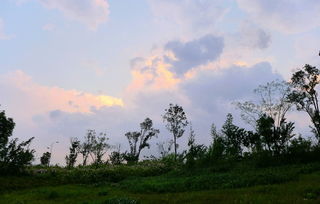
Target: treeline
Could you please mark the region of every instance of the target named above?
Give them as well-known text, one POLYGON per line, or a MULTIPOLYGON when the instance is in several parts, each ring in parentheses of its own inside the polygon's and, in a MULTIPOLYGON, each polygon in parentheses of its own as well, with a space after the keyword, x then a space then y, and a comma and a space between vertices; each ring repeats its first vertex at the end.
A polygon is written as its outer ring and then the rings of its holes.
MULTIPOLYGON (((241 113, 241 118, 252 127, 250 131, 234 124, 232 115, 228 114, 221 130, 217 131, 216 126, 212 123, 211 132, 212 143, 207 146, 196 143, 195 133, 182 106, 170 104, 162 116, 165 126, 172 134, 172 139, 168 141, 157 143, 160 159, 153 156, 149 158, 170 162, 176 165, 180 164, 189 167, 206 166, 215 165, 219 163, 245 160, 254 162, 258 165, 266 165, 290 162, 305 162, 319 160, 318 156, 320 152, 320 118, 317 87, 319 83, 319 69, 306 64, 304 67, 294 72, 289 83, 282 81, 274 81, 260 86, 254 90, 257 96, 256 101, 236 102, 234 103, 241 113), (295 110, 306 112, 312 122, 311 130, 314 136, 314 141, 294 134, 295 124, 287 119, 287 112, 295 110), (178 139, 183 136, 189 126, 188 149, 178 153, 178 139)), ((81 166, 92 165, 96 166, 107 165, 134 164, 138 162, 142 151, 146 148, 150 148, 150 141, 159 135, 159 129, 155 128, 151 119, 147 117, 140 125, 140 130, 128 132, 124 135, 127 139, 129 144, 129 149, 124 152, 120 152, 120 145, 116 147, 110 144, 105 133, 98 133, 94 130, 88 130, 82 142, 77 138, 72 138, 68 154, 65 158, 67 168, 74 168, 78 159, 82 158, 81 166)), ((17 139, 9 140, 15 125, 11 118, 7 118, 3 110, 0 114, 0 167, 2 172, 20 172, 34 160, 34 150, 28 148, 33 138, 25 142, 18 144, 17 139)), ((42 166, 49 166, 52 152, 45 152, 40 159, 42 166)))

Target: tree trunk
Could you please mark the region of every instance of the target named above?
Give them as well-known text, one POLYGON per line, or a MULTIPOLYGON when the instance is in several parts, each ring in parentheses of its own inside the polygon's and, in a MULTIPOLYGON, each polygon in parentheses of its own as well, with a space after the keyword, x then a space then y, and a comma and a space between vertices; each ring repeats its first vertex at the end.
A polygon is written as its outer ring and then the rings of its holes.
POLYGON ((174 158, 174 159, 176 163, 177 149, 176 140, 176 136, 174 136, 174 151, 175 149, 174 158))

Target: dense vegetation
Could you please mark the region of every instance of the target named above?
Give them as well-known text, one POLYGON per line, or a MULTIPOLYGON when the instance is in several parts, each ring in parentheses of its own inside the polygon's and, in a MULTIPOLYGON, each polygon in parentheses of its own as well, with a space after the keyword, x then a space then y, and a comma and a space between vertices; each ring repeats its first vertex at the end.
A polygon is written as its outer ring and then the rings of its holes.
MULTIPOLYGON (((160 156, 150 156, 149 159, 141 160, 140 155, 145 148, 152 148, 149 142, 160 134, 159 129, 153 127, 153 122, 149 117, 140 123, 140 130, 128 132, 123 136, 127 138, 130 149, 124 152, 109 143, 105 133, 98 133, 94 130, 88 130, 83 140, 76 138, 71 138, 69 152, 66 156, 66 166, 62 167, 50 165, 52 152, 44 152, 40 159, 41 165, 31 165, 35 151, 28 147, 33 138, 19 144, 17 139, 9 140, 15 125, 12 119, 7 117, 4 111, 0 112, 0 169, 2 177, 0 177, 0 201, 6 203, 28 203, 34 199, 33 203, 57 202, 66 203, 78 203, 80 197, 84 203, 126 203, 149 202, 155 199, 159 202, 184 202, 192 200, 200 202, 205 202, 210 200, 233 202, 265 201, 267 194, 275 194, 280 189, 288 194, 299 193, 291 198, 283 195, 283 202, 299 202, 303 200, 314 202, 320 201, 320 187, 315 183, 320 181, 320 118, 317 88, 320 71, 315 67, 306 64, 303 68, 293 73, 290 83, 279 81, 273 81, 254 90, 258 97, 256 101, 235 102, 236 106, 241 112, 241 118, 253 127, 249 130, 239 127, 234 123, 232 114, 228 114, 224 123, 219 131, 213 123, 211 129, 211 145, 206 145, 196 143, 196 135, 186 114, 181 106, 172 104, 164 111, 163 120, 167 129, 172 133, 172 140, 157 144, 160 156), (295 110, 307 112, 312 124, 311 128, 314 138, 306 138, 294 134, 295 124, 287 119, 287 112, 295 110), (184 136, 189 126, 188 148, 179 152, 179 144, 178 139, 184 136), (20 192, 17 199, 13 199, 15 191, 20 192), (227 191, 234 194, 229 198, 227 191), (243 191, 250 197, 243 197, 243 191), (290 185, 298 185, 284 189, 290 185), (90 201, 90 197, 97 201, 90 201), (188 195, 184 192, 193 192, 188 195), (159 192, 163 198, 158 197, 159 192)), ((281 198, 276 196, 269 200, 281 198)))

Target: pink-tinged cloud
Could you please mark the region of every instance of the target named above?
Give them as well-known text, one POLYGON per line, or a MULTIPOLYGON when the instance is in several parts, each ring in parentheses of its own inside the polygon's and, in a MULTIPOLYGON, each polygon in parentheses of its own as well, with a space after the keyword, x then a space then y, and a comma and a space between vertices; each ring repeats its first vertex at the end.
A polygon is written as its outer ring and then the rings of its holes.
MULTIPOLYGON (((177 84, 181 81, 180 79, 175 77, 173 73, 169 70, 171 66, 171 64, 166 63, 163 55, 155 55, 157 56, 152 56, 148 58, 138 58, 132 61, 132 69, 131 73, 133 78, 131 83, 127 88, 127 92, 137 92, 143 90, 157 91, 161 90, 174 89, 177 84)), ((165 56, 168 57, 170 56, 167 53, 165 56)))
POLYGON ((56 9, 62 12, 67 18, 83 23, 89 27, 89 29, 96 30, 98 26, 107 21, 109 13, 109 3, 105 0, 38 0, 47 8, 52 9, 56 9))
POLYGON ((70 113, 77 113, 77 112, 89 114, 91 113, 93 109, 99 109, 105 106, 122 106, 124 105, 121 99, 105 95, 96 95, 76 90, 67 90, 62 88, 45 86, 35 83, 30 76, 21 71, 17 71, 4 75, 0 76, 0 90, 5 97, 0 102, 3 106, 8 107, 8 110, 13 112, 18 117, 25 117, 29 119, 35 115, 45 113, 54 110, 59 110, 70 113))

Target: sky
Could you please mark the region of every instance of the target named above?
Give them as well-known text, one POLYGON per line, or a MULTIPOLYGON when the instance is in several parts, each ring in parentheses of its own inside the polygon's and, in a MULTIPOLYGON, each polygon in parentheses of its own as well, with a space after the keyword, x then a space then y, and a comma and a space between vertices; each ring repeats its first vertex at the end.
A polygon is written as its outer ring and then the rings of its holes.
MULTIPOLYGON (((236 124, 245 125, 232 102, 249 100, 254 97, 253 90, 258 86, 274 80, 289 80, 293 71, 307 63, 315 66, 319 65, 320 33, 320 2, 316 0, 139 0, 132 1, 115 0, 0 0, 0 109, 6 111, 7 116, 12 117, 17 124, 13 135, 21 140, 35 137, 31 147, 37 150, 35 163, 39 163, 39 158, 53 142, 53 163, 64 165, 64 158, 67 152, 71 137, 82 139, 88 129, 106 132, 111 144, 121 144, 121 150, 125 151, 129 147, 124 134, 128 131, 139 130, 139 124, 147 117, 152 118, 155 127, 160 129, 160 134, 152 143, 151 150, 143 150, 143 155, 158 154, 155 143, 167 141, 173 136, 166 129, 161 116, 170 103, 181 105, 186 111, 188 119, 192 122, 197 142, 208 145, 211 141, 210 127, 213 122, 220 128, 224 121, 227 113, 233 113, 236 124)), ((308 129, 309 121, 304 113, 291 112, 288 117, 296 123, 296 134, 304 132, 306 137, 311 136, 308 129)), ((177 142, 181 143, 180 152, 186 145, 188 130, 177 142)))

